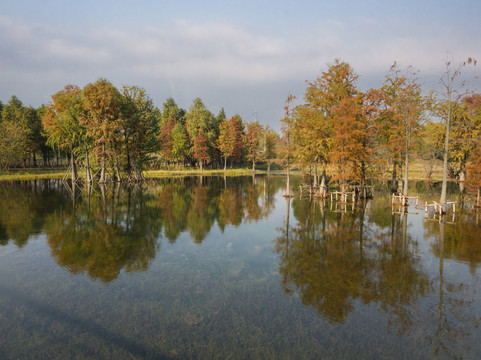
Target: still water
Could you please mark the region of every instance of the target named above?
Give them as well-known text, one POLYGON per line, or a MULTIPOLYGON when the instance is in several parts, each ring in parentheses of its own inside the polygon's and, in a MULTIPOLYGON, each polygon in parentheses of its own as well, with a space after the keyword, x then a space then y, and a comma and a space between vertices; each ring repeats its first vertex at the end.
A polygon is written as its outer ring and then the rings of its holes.
POLYGON ((156 180, 140 187, 114 186, 72 189, 55 180, 28 182, 0 182, 0 359, 395 359, 473 359, 481 357, 481 301, 479 297, 481 253, 481 217, 469 205, 456 215, 438 219, 411 204, 407 213, 393 206, 388 193, 376 192, 373 200, 348 206, 317 200, 283 198, 284 177, 202 177, 156 180))

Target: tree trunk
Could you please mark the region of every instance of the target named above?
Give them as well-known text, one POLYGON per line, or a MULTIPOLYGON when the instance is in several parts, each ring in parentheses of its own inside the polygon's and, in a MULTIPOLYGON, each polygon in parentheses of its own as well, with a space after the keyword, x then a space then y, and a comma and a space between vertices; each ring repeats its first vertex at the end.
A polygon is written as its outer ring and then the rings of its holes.
POLYGON ((464 191, 465 185, 464 187, 465 181, 465 173, 464 169, 461 169, 459 175, 459 185, 460 193, 463 193, 464 191))
POLYGON ((226 171, 227 163, 227 156, 225 156, 224 159, 224 173, 226 171))
POLYGON ((323 169, 321 177, 320 192, 320 196, 324 198, 327 196, 326 176, 326 171, 327 170, 323 169))
POLYGON ((116 153, 114 153, 114 169, 116 176, 117 182, 121 182, 122 180, 120 172, 120 169, 118 159, 116 153))
POLYGON ((132 164, 135 178, 136 182, 140 182, 141 180, 141 176, 140 172, 137 167, 135 158, 132 159, 132 164))
POLYGON ((252 172, 255 173, 255 159, 253 156, 252 165, 252 172))
POLYGON ((409 164, 409 136, 406 140, 406 145, 405 164, 404 184, 403 191, 403 195, 406 196, 408 195, 408 184, 409 164))
MULTIPOLYGON (((73 184, 76 182, 78 177, 77 176, 76 162, 75 162, 73 150, 71 152, 71 174, 72 184, 73 184)), ((71 185, 73 186, 75 185, 71 185)))
POLYGON ((271 161, 272 160, 268 159, 268 173, 270 173, 271 161))
POLYGON ((86 180, 89 185, 92 181, 92 177, 89 160, 89 157, 87 145, 85 145, 86 163, 86 180))
POLYGON ((287 167, 287 174, 286 191, 286 195, 290 195, 290 177, 289 164, 287 167))
POLYGON ((43 166, 46 167, 48 166, 49 158, 49 154, 48 150, 44 150, 46 151, 43 151, 43 166))
POLYGON ((102 155, 101 166, 101 170, 99 182, 101 183, 105 183, 106 181, 106 154, 105 143, 103 143, 102 146, 102 155))
POLYGON ((393 167, 392 175, 391 192, 393 193, 397 193, 398 187, 397 181, 397 177, 396 168, 397 164, 394 160, 393 167))
POLYGON ((448 162, 449 150, 449 139, 450 131, 451 109, 451 92, 448 95, 448 112, 446 122, 446 132, 444 148, 443 165, 443 171, 442 186, 440 200, 441 205, 446 203, 447 185, 448 162))
POLYGON ((201 160, 199 161, 200 165, 200 170, 202 173, 203 169, 203 160, 201 160))

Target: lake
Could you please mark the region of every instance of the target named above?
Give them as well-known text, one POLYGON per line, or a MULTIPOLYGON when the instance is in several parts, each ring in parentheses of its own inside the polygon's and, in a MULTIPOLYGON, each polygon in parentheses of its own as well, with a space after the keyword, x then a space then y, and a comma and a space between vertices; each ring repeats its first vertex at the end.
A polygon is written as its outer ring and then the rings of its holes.
MULTIPOLYGON (((481 357, 481 302, 480 298, 481 216, 468 203, 440 219, 430 212, 426 218, 422 204, 417 210, 413 201, 407 210, 392 205, 389 191, 376 191, 372 200, 343 204, 306 198, 284 199, 285 178, 281 176, 231 177, 192 177, 151 180, 141 186, 111 184, 88 188, 82 184, 74 189, 57 180, 0 182, 0 359, 390 359, 473 359, 481 357)), ((421 195, 420 205, 430 197, 424 184, 413 184, 412 192, 421 195)), ((301 180, 294 178, 292 189, 301 180)))

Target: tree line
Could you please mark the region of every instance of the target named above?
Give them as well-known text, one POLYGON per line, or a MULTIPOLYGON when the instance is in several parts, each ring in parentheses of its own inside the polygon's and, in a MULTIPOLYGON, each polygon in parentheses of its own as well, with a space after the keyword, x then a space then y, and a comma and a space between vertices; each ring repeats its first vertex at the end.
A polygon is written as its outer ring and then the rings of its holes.
POLYGON ((44 164, 48 164, 55 153, 69 154, 71 179, 77 181, 77 164, 83 165, 87 182, 95 178, 100 182, 125 179, 142 180, 142 171, 150 167, 189 166, 224 168, 251 163, 254 171, 257 162, 264 161, 269 169, 271 159, 281 158, 288 171, 292 163, 314 174, 315 185, 336 181, 342 188, 349 184, 367 185, 368 179, 391 179, 393 190, 407 194, 409 168, 413 154, 428 164, 427 177, 431 177, 435 160, 443 160, 443 181, 441 203, 446 203, 446 185, 448 176, 478 192, 477 205, 481 204, 481 95, 466 90, 463 86, 461 73, 465 66, 477 65, 472 58, 458 64, 447 61, 445 71, 440 77, 442 92, 425 92, 413 68, 403 69, 394 63, 380 88, 363 91, 358 86, 358 76, 348 63, 337 60, 314 81, 307 81, 303 104, 294 105, 295 98, 292 94, 287 98, 282 126, 282 139, 274 130, 255 121, 246 124, 238 114, 228 118, 223 108, 216 116, 207 109, 200 98, 196 98, 188 110, 181 109, 172 98, 166 99, 161 110, 155 106, 144 88, 124 85, 120 91, 107 80, 102 78, 81 88, 71 84, 51 96, 51 101, 37 109, 25 106, 14 95, 6 105, 0 104, 0 167, 25 166, 30 161, 36 164, 36 155, 41 153, 44 164), (400 179, 404 182, 398 190, 400 179))
POLYGON ((350 65, 337 59, 316 80, 307 82, 303 103, 293 106, 295 96, 288 95, 282 129, 285 158, 289 169, 289 159, 314 174, 314 185, 324 184, 327 176, 342 188, 350 184, 366 185, 368 179, 379 179, 391 177, 393 189, 407 195, 409 168, 413 154, 430 165, 427 172, 428 178, 432 175, 434 161, 443 159, 444 164, 441 203, 446 203, 446 184, 448 176, 477 191, 479 204, 481 184, 481 95, 469 91, 462 85, 461 72, 465 66, 476 65, 476 61, 470 58, 465 62, 458 64, 446 61, 446 71, 440 76, 441 92, 424 91, 415 71, 411 67, 404 69, 394 63, 380 88, 363 91, 357 86, 358 76, 350 65), (399 178, 404 180, 402 186, 398 189, 399 178))
POLYGON ((6 169, 31 163, 37 166, 37 155, 41 154, 45 166, 49 164, 54 154, 68 155, 70 159, 69 172, 73 181, 78 181, 78 165, 82 164, 88 183, 95 178, 100 182, 125 179, 140 181, 144 170, 153 166, 197 166, 202 170, 204 166, 227 168, 228 161, 231 167, 251 163, 254 171, 258 161, 265 161, 269 169, 271 161, 275 156, 279 135, 268 126, 261 125, 258 121, 244 122, 238 114, 228 118, 223 108, 217 116, 207 109, 200 98, 196 98, 188 110, 181 109, 172 98, 166 99, 162 109, 155 107, 152 100, 143 88, 136 86, 123 86, 120 91, 109 81, 102 78, 81 88, 75 85, 68 85, 53 95, 49 103, 38 108, 27 107, 14 95, 6 105, 0 104, 0 168, 6 169))

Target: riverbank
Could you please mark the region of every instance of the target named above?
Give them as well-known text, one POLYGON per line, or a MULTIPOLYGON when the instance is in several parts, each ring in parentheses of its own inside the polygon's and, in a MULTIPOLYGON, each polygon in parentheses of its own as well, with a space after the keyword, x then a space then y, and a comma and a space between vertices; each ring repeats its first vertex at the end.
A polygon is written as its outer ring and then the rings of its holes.
MULTIPOLYGON (((227 169, 224 173, 223 169, 208 169, 203 171, 190 169, 174 170, 153 170, 145 171, 144 175, 146 179, 152 179, 170 177, 198 176, 202 175, 207 176, 241 176, 252 175, 252 169, 243 168, 239 169, 227 169)), ((65 175, 66 169, 53 169, 31 168, 30 169, 10 171, 0 171, 0 181, 15 181, 24 180, 47 179, 54 179, 63 178, 65 175)), ((256 174, 267 174, 267 171, 260 170, 256 170, 256 174)), ((271 171, 271 174, 282 174, 282 171, 271 171)), ((84 178, 84 174, 80 170, 79 175, 80 178, 84 178)))
MULTIPOLYGON (((157 170, 149 170, 144 172, 145 178, 150 179, 170 177, 197 176, 203 175, 206 176, 243 176, 252 175, 252 168, 247 168, 227 169, 225 172, 221 169, 205 169, 201 171, 198 169, 186 168, 181 169, 157 170)), ((0 181, 30 180, 50 178, 63 178, 67 168, 53 168, 48 169, 42 168, 29 168, 20 170, 0 171, 0 181)), ((438 159, 432 166, 431 179, 427 179, 431 164, 418 158, 411 163, 409 171, 409 179, 420 181, 440 181, 442 178, 442 162, 438 159)), ((267 174, 266 169, 256 170, 256 175, 267 174)), ((284 170, 274 170, 269 174, 285 174, 284 170)), ((79 171, 79 177, 84 177, 83 171, 79 171)), ((292 173, 301 173, 298 171, 292 171, 292 173)))

